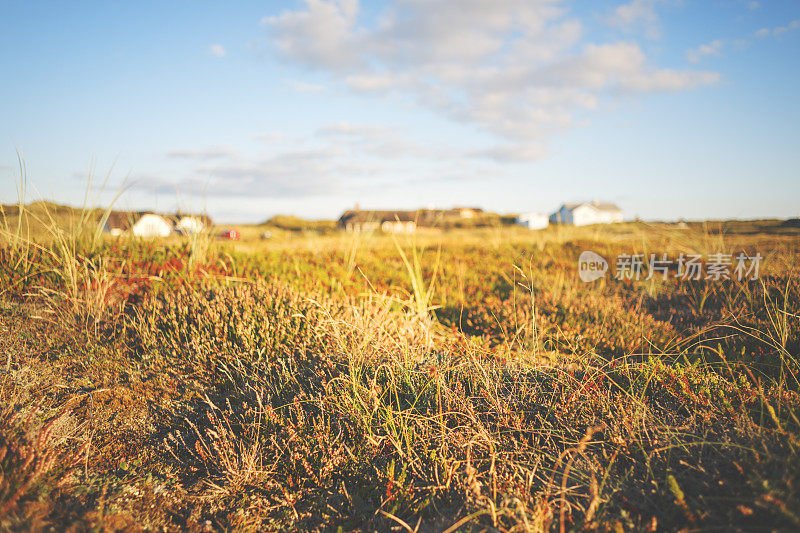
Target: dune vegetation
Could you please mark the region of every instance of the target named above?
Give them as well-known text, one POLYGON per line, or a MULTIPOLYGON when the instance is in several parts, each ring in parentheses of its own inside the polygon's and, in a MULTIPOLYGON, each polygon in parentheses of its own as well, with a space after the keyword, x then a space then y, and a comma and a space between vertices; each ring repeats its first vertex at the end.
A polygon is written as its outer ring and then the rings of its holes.
POLYGON ((421 232, 414 237, 329 231, 223 243, 208 236, 154 241, 101 235, 96 211, 70 222, 41 215, 39 233, 26 232, 25 209, 3 225, 0 259, 0 528, 11 530, 115 530, 558 531, 793 530, 800 528, 800 367, 800 241, 797 229, 753 225, 693 224, 688 227, 636 223, 580 228, 553 227, 537 232, 506 226, 421 232), (615 280, 613 258, 622 254, 734 254, 763 255, 758 279, 680 279, 676 276, 615 280), (610 260, 609 274, 590 284, 578 279, 578 255, 588 249, 610 260))

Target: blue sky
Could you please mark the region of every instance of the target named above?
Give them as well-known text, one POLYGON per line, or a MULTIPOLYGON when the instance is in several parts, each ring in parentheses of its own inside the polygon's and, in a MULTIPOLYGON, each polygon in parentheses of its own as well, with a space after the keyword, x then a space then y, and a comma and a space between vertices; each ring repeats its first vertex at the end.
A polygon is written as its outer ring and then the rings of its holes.
POLYGON ((353 205, 378 208, 473 205, 500 212, 553 211, 563 202, 597 198, 618 203, 628 216, 649 219, 791 217, 800 213, 800 1, 622 0, 613 2, 553 0, 445 0, 232 2, 11 2, 3 0, 0 33, 0 201, 16 202, 17 150, 23 154, 34 196, 80 205, 90 171, 101 181, 110 173, 104 204, 126 183, 118 208, 206 210, 220 221, 259 221, 282 212, 313 218, 332 218, 353 205))

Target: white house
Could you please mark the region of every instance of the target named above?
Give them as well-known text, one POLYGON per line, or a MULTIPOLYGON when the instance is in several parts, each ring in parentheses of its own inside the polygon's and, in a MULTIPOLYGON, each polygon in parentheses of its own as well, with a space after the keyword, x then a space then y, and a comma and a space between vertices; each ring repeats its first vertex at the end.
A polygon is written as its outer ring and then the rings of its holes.
POLYGON ((156 237, 167 237, 172 234, 174 228, 172 223, 164 217, 160 215, 152 213, 146 213, 137 219, 131 227, 131 231, 134 236, 149 238, 156 237))
POLYGON ((340 218, 338 224, 349 232, 370 232, 380 230, 387 233, 405 233, 414 234, 417 228, 417 218, 419 218, 418 212, 412 211, 365 211, 357 209, 346 211, 340 218))
POLYGON ((614 204, 610 203, 600 203, 596 201, 590 202, 563 204, 558 211, 550 215, 550 222, 571 225, 580 226, 594 224, 618 223, 623 221, 623 214, 620 208, 614 204))
POLYGON ((135 236, 148 238, 159 237, 166 237, 177 231, 184 235, 197 234, 211 227, 212 223, 211 219, 204 215, 161 215, 150 212, 138 212, 114 211, 109 214, 104 225, 104 230, 114 236, 119 236, 127 233, 135 236))
POLYGON ((413 234, 416 230, 416 221, 398 221, 386 220, 381 223, 381 230, 386 233, 404 233, 413 234))
POLYGON ((548 216, 545 214, 532 212, 530 213, 523 213, 517 216, 517 223, 529 229, 535 230, 536 229, 543 229, 549 226, 548 216))
POLYGON ((175 229, 182 234, 187 235, 191 235, 200 233, 205 230, 208 222, 210 222, 203 217, 192 215, 187 215, 179 218, 175 226, 175 229))
POLYGON ((135 222, 139 220, 145 213, 141 212, 112 211, 108 216, 104 225, 104 231, 114 236, 119 236, 131 231, 131 229, 135 222))

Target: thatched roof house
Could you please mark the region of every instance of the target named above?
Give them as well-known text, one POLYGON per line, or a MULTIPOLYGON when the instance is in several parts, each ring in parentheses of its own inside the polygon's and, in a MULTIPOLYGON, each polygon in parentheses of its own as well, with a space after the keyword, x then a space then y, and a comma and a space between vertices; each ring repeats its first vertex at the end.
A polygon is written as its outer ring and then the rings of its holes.
POLYGON ((105 231, 114 235, 119 235, 126 233, 141 237, 166 237, 176 231, 182 234, 191 234, 200 232, 212 225, 211 219, 204 215, 164 215, 143 211, 130 212, 122 211, 111 211, 104 226, 105 231))
POLYGON ((434 227, 443 221, 458 218, 472 218, 483 214, 483 210, 479 208, 467 208, 457 207, 450 209, 387 210, 361 210, 357 208, 343 213, 338 222, 339 227, 348 231, 362 232, 380 230, 385 232, 402 233, 414 233, 417 227, 434 227))

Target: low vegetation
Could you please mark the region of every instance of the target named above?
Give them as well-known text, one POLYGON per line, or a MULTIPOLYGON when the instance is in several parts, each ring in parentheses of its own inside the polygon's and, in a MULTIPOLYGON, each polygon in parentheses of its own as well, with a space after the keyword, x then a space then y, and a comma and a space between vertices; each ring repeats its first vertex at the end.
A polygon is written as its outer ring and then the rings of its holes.
POLYGON ((553 227, 539 233, 502 225, 399 237, 335 232, 237 242, 143 241, 64 229, 54 218, 40 238, 17 231, 14 220, 3 228, 0 253, 0 528, 12 530, 51 529, 510 531, 579 530, 797 530, 800 526, 799 394, 800 248, 795 229, 768 223, 768 233, 718 225, 680 227, 638 223, 582 228, 553 227), (739 253, 764 256, 757 280, 680 280, 675 277, 617 281, 612 260, 619 254, 739 253), (592 284, 579 281, 577 256, 590 249, 611 260, 611 273, 592 284))

